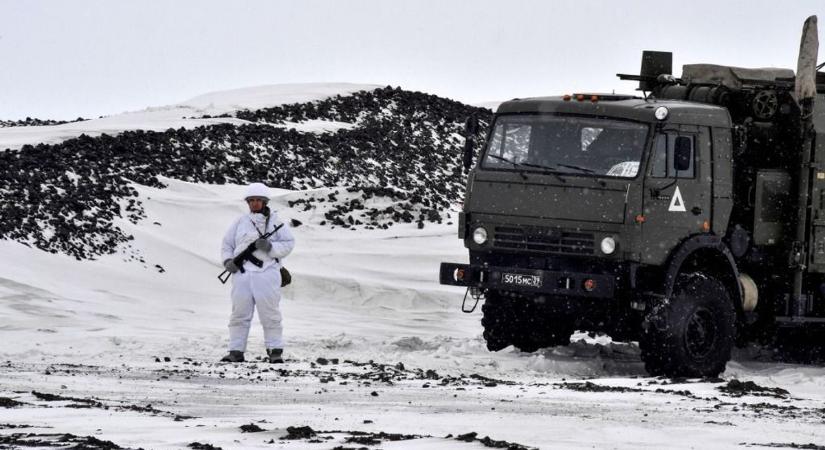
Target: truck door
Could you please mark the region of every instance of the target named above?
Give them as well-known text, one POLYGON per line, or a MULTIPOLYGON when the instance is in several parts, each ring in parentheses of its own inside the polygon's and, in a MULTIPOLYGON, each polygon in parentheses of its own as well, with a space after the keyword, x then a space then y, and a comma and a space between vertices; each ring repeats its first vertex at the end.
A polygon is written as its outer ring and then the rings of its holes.
POLYGON ((706 227, 711 225, 712 174, 710 133, 706 127, 688 126, 683 125, 657 131, 647 165, 644 188, 642 230, 642 263, 663 264, 672 250, 683 240, 692 235, 709 231, 706 227))

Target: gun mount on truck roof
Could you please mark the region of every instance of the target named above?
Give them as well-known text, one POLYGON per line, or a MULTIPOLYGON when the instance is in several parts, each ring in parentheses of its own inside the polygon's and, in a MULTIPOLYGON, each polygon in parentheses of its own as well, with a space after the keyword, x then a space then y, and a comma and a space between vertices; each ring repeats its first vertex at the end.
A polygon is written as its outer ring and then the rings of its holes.
MULTIPOLYGON (((476 164, 469 173, 465 203, 459 218, 459 236, 469 251, 469 264, 441 263, 440 283, 467 287, 469 297, 484 301, 482 323, 488 348, 495 351, 512 344, 523 351, 567 343, 575 328, 606 332, 617 340, 638 340, 647 370, 656 375, 714 376, 723 371, 735 341, 779 333, 790 328, 825 325, 825 75, 816 64, 818 45, 815 15, 804 24, 797 70, 741 68, 706 64, 685 65, 680 78, 672 75, 670 53, 644 51, 640 75, 618 75, 621 79, 638 81, 643 96, 584 94, 511 100, 499 106, 476 164)), ((477 122, 469 119, 465 166, 470 169, 477 122)))

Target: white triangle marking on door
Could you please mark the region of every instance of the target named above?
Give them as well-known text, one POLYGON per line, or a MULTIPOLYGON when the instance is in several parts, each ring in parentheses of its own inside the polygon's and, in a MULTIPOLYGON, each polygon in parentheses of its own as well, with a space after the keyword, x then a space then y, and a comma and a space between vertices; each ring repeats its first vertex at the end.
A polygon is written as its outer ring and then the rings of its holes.
POLYGON ((686 207, 685 209, 684 202, 680 190, 678 186, 676 186, 674 193, 669 206, 669 211, 676 212, 686 212, 686 207))

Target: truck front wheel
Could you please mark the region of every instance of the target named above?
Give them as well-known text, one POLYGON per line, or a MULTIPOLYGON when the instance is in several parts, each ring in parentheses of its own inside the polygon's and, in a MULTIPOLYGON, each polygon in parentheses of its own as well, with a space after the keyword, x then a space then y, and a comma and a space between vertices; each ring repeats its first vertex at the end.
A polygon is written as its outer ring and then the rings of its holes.
POLYGON ((551 315, 533 303, 532 297, 506 297, 495 291, 491 291, 487 293, 485 302, 482 306, 483 315, 482 322, 484 329, 483 336, 487 344, 487 348, 492 351, 498 351, 512 344, 521 351, 530 353, 542 348, 569 344, 571 335, 574 330, 573 323, 568 317, 558 317, 551 315))
POLYGON ((735 311, 727 291, 721 282, 702 273, 690 273, 679 276, 670 299, 652 307, 646 316, 640 341, 641 355, 647 371, 652 375, 700 377, 713 377, 724 371, 735 339, 735 311))
POLYGON ((543 348, 570 344, 570 338, 574 331, 573 323, 571 319, 564 317, 557 317, 543 313, 540 309, 533 306, 533 308, 529 308, 522 317, 519 329, 519 333, 515 336, 513 345, 521 351, 531 353, 543 348))
POLYGON ((486 295, 485 301, 482 306, 483 317, 481 321, 484 330, 483 334, 488 350, 493 351, 499 351, 511 344, 514 325, 514 320, 512 308, 505 301, 498 292, 492 291, 488 291, 486 295))

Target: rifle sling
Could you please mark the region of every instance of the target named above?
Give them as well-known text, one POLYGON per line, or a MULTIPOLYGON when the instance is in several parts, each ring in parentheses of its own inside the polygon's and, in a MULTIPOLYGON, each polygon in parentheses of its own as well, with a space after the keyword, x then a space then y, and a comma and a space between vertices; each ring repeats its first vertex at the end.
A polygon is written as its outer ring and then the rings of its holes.
POLYGON ((262 261, 253 255, 249 255, 249 258, 248 256, 247 260, 257 267, 262 267, 263 263, 263 261, 262 261))

